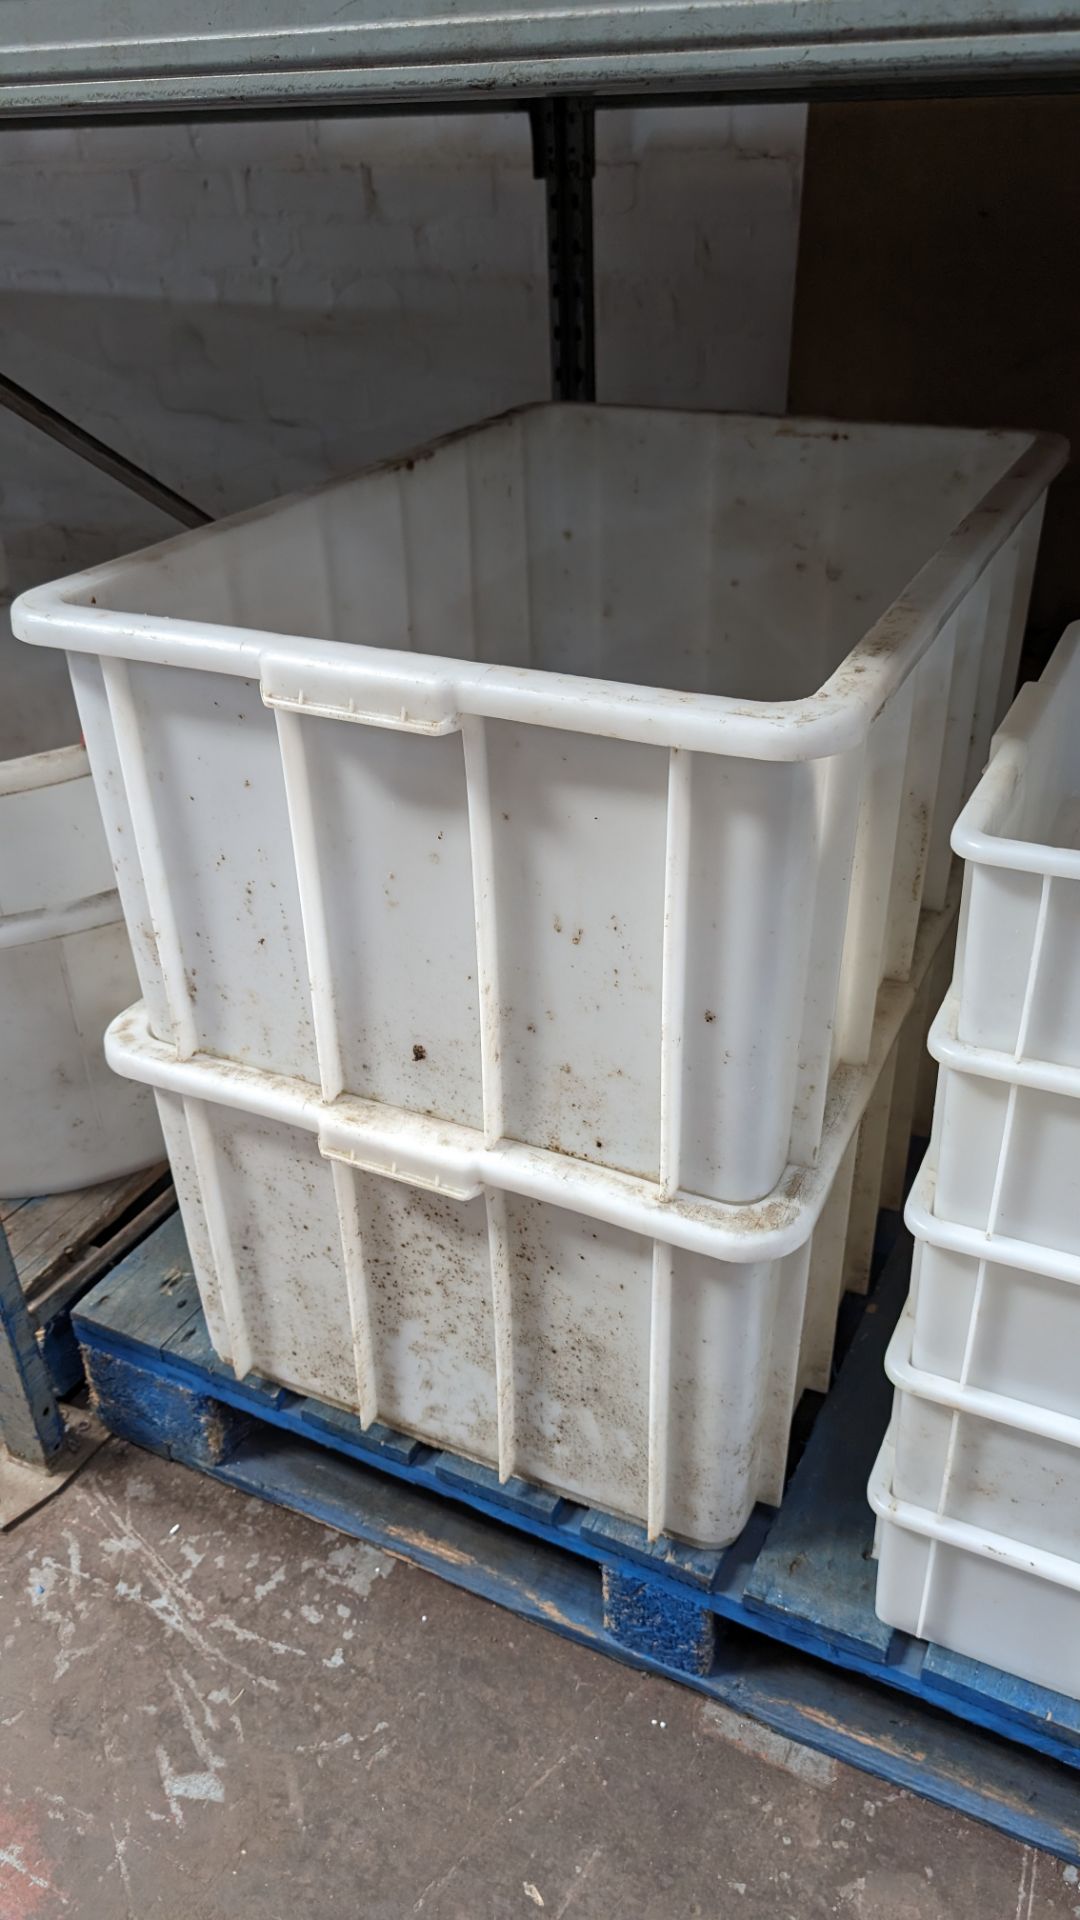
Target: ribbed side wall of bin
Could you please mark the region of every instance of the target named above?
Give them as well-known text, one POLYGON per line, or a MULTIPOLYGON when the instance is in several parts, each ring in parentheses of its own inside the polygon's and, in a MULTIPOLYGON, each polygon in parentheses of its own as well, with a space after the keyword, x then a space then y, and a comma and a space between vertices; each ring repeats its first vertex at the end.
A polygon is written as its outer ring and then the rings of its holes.
MULTIPOLYGON (((738 1535, 757 1499, 776 1504, 782 1492, 792 1411, 804 1386, 827 1384, 838 1303, 844 1283, 865 1282, 886 1161, 887 1120, 897 1078, 914 1100, 915 1076, 906 1069, 924 1031, 917 987, 897 984, 884 989, 867 1065, 835 1080, 817 1169, 791 1168, 769 1199, 744 1208, 682 1197, 663 1202, 654 1184, 510 1141, 487 1146, 481 1132, 344 1097, 326 1103, 315 1087, 198 1055, 186 1061, 150 1034, 145 1007, 115 1022, 106 1042, 113 1067, 155 1088, 211 1339, 240 1375, 250 1370, 473 1458, 585 1502, 704 1545, 719 1546, 738 1535)), ((952 933, 954 912, 927 917, 914 960, 922 981, 952 933)))
POLYGON ((1025 436, 540 407, 456 438, 420 456, 23 598, 14 617, 24 638, 67 647, 153 1031, 189 1058, 200 1051, 473 1128, 656 1181, 662 1191, 751 1203, 818 1154, 831 1071, 866 1062, 880 982, 907 977, 921 909, 944 905, 951 822, 980 764, 1019 648, 1046 486, 1062 455, 1057 444, 1025 436))
POLYGON ((457 436, 408 459, 23 597, 12 616, 23 639, 66 648, 145 997, 145 1013, 112 1030, 110 1060, 157 1091, 212 1337, 228 1360, 603 1507, 712 1546, 734 1537, 755 1500, 779 1498, 793 1402, 802 1383, 827 1384, 840 1287, 864 1282, 879 1194, 902 1156, 896 1083, 910 1112, 918 1077, 898 1039, 948 925, 949 826, 981 763, 1020 644, 1046 488, 1064 449, 1039 436, 541 406, 457 436))

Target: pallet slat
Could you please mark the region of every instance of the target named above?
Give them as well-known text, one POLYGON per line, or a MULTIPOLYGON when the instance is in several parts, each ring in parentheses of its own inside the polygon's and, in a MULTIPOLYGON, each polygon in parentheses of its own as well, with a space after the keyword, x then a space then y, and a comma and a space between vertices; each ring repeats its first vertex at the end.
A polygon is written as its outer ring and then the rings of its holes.
POLYGON ((938 1696, 946 1708, 957 1698, 974 1705, 995 1699, 1014 1718, 1023 1720, 1036 1729, 1052 1722, 1060 1737, 1066 1739, 1071 1732, 1080 1753, 1080 1703, 991 1668, 977 1661, 936 1646, 929 1646, 922 1667, 922 1678, 928 1697, 938 1696))
POLYGON ((196 1283, 179 1214, 175 1212, 159 1229, 133 1250, 85 1299, 82 1310, 88 1310, 92 1300, 95 1323, 121 1343, 158 1354, 190 1324, 203 1321, 196 1283))
POLYGON ((868 1552, 873 1526, 865 1492, 873 1457, 868 1436, 876 1447, 891 1415, 892 1389, 884 1371, 885 1349, 907 1293, 907 1264, 889 1261, 865 1311, 835 1386, 826 1398, 769 1536, 746 1586, 749 1606, 834 1637, 838 1645, 883 1662, 888 1658, 894 1631, 878 1620, 874 1611, 876 1567, 868 1552))
POLYGON ((168 1168, 162 1163, 136 1173, 73 1192, 20 1201, 0 1201, 0 1218, 28 1304, 78 1255, 133 1206, 137 1200, 161 1182, 168 1168))
POLYGON ((70 1324, 71 1307, 92 1285, 175 1210, 175 1197, 167 1166, 163 1162, 142 1171, 72 1193, 19 1200, 0 1200, 0 1232, 7 1238, 37 1338, 57 1395, 71 1392, 82 1380, 82 1362, 70 1324))

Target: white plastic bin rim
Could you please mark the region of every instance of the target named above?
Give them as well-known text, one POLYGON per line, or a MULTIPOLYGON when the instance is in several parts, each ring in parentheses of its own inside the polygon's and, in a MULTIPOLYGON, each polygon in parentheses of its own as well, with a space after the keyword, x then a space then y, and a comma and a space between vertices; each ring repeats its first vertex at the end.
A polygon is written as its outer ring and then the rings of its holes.
POLYGON ((990 1390, 974 1387, 915 1367, 911 1359, 915 1319, 910 1299, 891 1338, 884 1367, 891 1384, 902 1392, 953 1411, 1074 1448, 1080 1448, 1080 1419, 990 1390))
POLYGON ((0 949, 36 943, 92 930, 123 922, 123 912, 118 893, 113 889, 79 901, 55 907, 38 908, 0 918, 0 949))
POLYGON ((894 1440, 891 1428, 885 1436, 866 1489, 870 1506, 881 1520, 921 1537, 1002 1564, 1067 1589, 1080 1592, 1080 1563, 1041 1548, 1030 1547, 1009 1537, 945 1515, 898 1498, 893 1491, 894 1440))
POLYGON ((68 746, 0 761, 0 798, 49 786, 54 786, 91 775, 87 751, 83 745, 76 743, 68 746))
POLYGON ((1026 1058, 1018 1059, 1012 1054, 961 1041, 957 1035, 959 1005, 955 994, 949 993, 931 1027, 927 1042, 930 1053, 942 1066, 951 1071, 1053 1094, 1080 1097, 1080 1067, 1026 1058))
POLYGON ((542 1201, 684 1249, 734 1263, 772 1262, 804 1246, 812 1233, 840 1163, 915 996, 910 984, 888 982, 882 989, 869 1059, 866 1066, 838 1068, 830 1087, 821 1155, 813 1168, 789 1167, 775 1191, 761 1201, 739 1206, 682 1194, 665 1200, 657 1183, 510 1140, 487 1146, 480 1131, 344 1095, 327 1104, 312 1084, 201 1054, 182 1060, 174 1047, 153 1038, 144 1002, 115 1019, 104 1036, 106 1059, 117 1073, 162 1091, 251 1113, 314 1133, 324 1157, 464 1201, 490 1188, 542 1201))
POLYGON ((1080 675, 1080 622, 1066 629, 1039 681, 1024 684, 992 741, 988 766, 959 816, 952 834, 953 850, 966 861, 1044 876, 1080 879, 1080 850, 1004 836, 1000 827, 1023 780, 1032 753, 1037 750, 1037 736, 1043 717, 1063 694, 1068 682, 1080 675))
MULTIPOLYGON (((124 563, 108 564, 23 594, 11 608, 15 634, 31 644, 54 646, 59 625, 68 651, 199 669, 258 681, 265 705, 429 735, 457 731, 465 714, 764 761, 809 761, 859 746, 886 701, 908 677, 950 615, 1046 489, 1067 458, 1067 444, 1056 435, 1002 434, 1005 459, 1010 445, 1019 449, 1012 462, 816 693, 802 699, 773 703, 641 687, 536 668, 516 668, 294 635, 203 624, 179 618, 109 611, 108 602, 121 583, 124 563)), ((324 486, 182 536, 142 553, 141 562, 181 554, 328 490, 324 486)), ((832 422, 721 415, 731 429, 786 434, 835 432, 832 422)), ((386 471, 399 470, 460 438, 491 430, 500 422, 488 421, 385 464, 386 471)))
POLYGON ((927 1155, 909 1193, 905 1209, 905 1224, 916 1238, 943 1251, 957 1253, 978 1261, 1040 1275, 1070 1284, 1080 1284, 1080 1256, 947 1220, 935 1212, 936 1172, 927 1155))

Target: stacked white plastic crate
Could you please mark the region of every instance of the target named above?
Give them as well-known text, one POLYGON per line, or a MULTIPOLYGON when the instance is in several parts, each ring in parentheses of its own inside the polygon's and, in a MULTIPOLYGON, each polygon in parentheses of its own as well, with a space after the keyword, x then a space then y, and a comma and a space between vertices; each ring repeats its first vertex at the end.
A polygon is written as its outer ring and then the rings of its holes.
MULTIPOLYGON (((121 1176, 162 1159, 165 1151, 151 1097, 146 1090, 122 1084, 108 1068, 103 1051, 104 1027, 129 1003, 138 983, 90 770, 60 662, 38 661, 10 641, 7 600, 0 590, 0 1197, 10 1200, 71 1191, 121 1176)), ((0 589, 5 581, 5 554, 0 541, 0 589)))
POLYGON ((879 1518, 878 1611, 887 1622, 1058 1691, 1080 1697, 1080 625, 1068 630, 1040 682, 1025 686, 995 740, 989 766, 957 824, 952 844, 967 862, 956 976, 930 1036, 940 1075, 931 1147, 907 1211, 916 1242, 912 1295, 889 1351, 888 1371, 897 1389, 892 1426, 870 1490, 879 1518))
POLYGON ((882 1175, 895 1181, 900 1126, 888 1127, 893 1077, 912 1095, 911 1020, 950 927, 948 828, 980 765, 1019 647, 1046 488, 1063 451, 1041 437, 541 406, 454 438, 418 456, 24 597, 14 612, 22 638, 66 647, 146 999, 109 1036, 112 1064, 156 1089, 210 1334, 228 1360, 594 1504, 710 1546, 734 1537, 756 1499, 780 1498, 792 1408, 802 1383, 826 1384, 840 1285, 864 1269, 882 1175))

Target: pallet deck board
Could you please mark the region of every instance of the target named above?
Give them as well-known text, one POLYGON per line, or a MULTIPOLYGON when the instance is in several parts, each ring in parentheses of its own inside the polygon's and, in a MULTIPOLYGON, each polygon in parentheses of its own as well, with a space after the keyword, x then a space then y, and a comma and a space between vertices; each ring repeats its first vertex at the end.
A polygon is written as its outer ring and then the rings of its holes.
POLYGON ((108 1269, 120 1261, 175 1210, 176 1202, 167 1165, 159 1162, 147 1169, 65 1194, 19 1199, 0 1199, 0 1231, 7 1239, 41 1350, 58 1396, 72 1391, 82 1380, 82 1363, 71 1327, 71 1308, 108 1269))
POLYGON ((945 1706, 955 1699, 978 1703, 994 1698, 1015 1717, 1024 1719, 1035 1729, 1052 1722, 1059 1738, 1067 1742, 1071 1736, 1080 1753, 1080 1701, 1075 1701, 935 1645, 928 1648, 921 1667, 921 1676, 928 1696, 938 1696, 945 1706))
POLYGON ((890 1259, 867 1306, 835 1385, 822 1406, 809 1444, 798 1464, 766 1544, 756 1562, 747 1587, 748 1604, 799 1622, 815 1622, 849 1648, 884 1662, 889 1656, 894 1631, 878 1620, 874 1611, 876 1565, 867 1553, 873 1529, 865 1492, 875 1456, 891 1412, 892 1390, 884 1371, 885 1350, 907 1293, 907 1270, 903 1261, 890 1259))
POLYGON ((891 1399, 878 1383, 883 1346, 906 1291, 909 1244, 898 1242, 778 1513, 759 1508, 734 1546, 712 1554, 671 1541, 647 1542, 642 1528, 517 1481, 501 1486, 490 1470, 388 1429, 362 1429, 356 1416, 251 1377, 240 1381, 210 1350, 178 1217, 160 1228, 84 1300, 75 1322, 102 1416, 115 1432, 210 1473, 225 1483, 325 1521, 628 1662, 679 1680, 868 1770, 989 1820, 1024 1839, 1080 1860, 1080 1707, 882 1628, 873 1611, 872 1519, 864 1488, 891 1399))
POLYGON ((194 1273, 179 1213, 174 1213, 116 1267, 82 1304, 87 1311, 92 1297, 95 1322, 120 1343, 161 1353, 167 1343, 175 1343, 188 1327, 198 1322, 206 1334, 194 1273))
POLYGON ((555 1523, 563 1516, 567 1504, 562 1497, 514 1476, 501 1483, 497 1473, 490 1468, 442 1451, 434 1458, 433 1465, 438 1478, 450 1487, 484 1492, 489 1499, 510 1510, 549 1523, 555 1523))
POLYGON ((108 1227, 130 1209, 139 1198, 160 1183, 168 1168, 163 1163, 76 1191, 17 1201, 0 1200, 0 1219, 28 1303, 101 1236, 108 1227))
POLYGON ((110 1209, 115 1182, 109 1182, 87 1190, 51 1195, 0 1205, 0 1217, 24 1292, 28 1296, 83 1244, 99 1220, 110 1209))
POLYGON ((653 1543, 648 1540, 646 1529, 639 1524, 589 1508, 581 1520, 582 1537, 608 1554, 631 1561, 646 1569, 668 1571, 708 1591, 716 1590, 724 1583, 725 1563, 731 1550, 726 1548, 721 1552, 691 1546, 663 1535, 653 1543))

